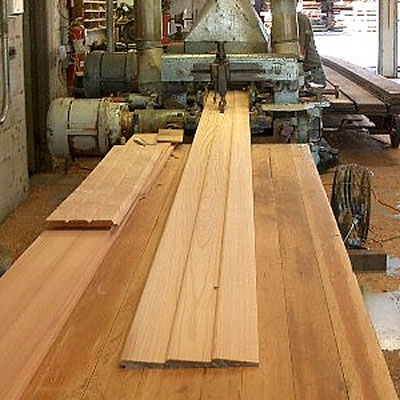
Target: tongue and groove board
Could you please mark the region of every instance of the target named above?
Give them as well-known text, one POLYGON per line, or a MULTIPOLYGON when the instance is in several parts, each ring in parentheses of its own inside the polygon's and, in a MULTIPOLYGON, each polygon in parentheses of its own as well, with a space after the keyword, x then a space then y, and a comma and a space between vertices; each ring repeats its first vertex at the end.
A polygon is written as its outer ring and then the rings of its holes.
POLYGON ((359 289, 321 182, 307 147, 287 145, 253 145, 252 153, 255 215, 257 271, 257 295, 259 311, 260 361, 257 368, 134 369, 129 371, 118 366, 128 330, 137 309, 167 217, 169 206, 160 212, 161 206, 172 202, 178 183, 172 184, 164 175, 178 160, 171 158, 159 182, 146 200, 140 203, 129 220, 120 241, 116 242, 96 276, 23 395, 21 400, 133 400, 176 400, 191 399, 226 400, 338 400, 397 400, 396 393, 367 314, 359 289), (288 258, 298 251, 290 241, 312 253, 309 264, 296 267, 300 273, 292 273, 294 266, 288 264, 288 258), (306 238, 295 237, 287 226, 301 225, 306 238), (283 226, 280 203, 299 212, 289 212, 283 226), (281 159, 291 171, 275 170, 281 159), (287 187, 275 183, 284 176, 287 187), (305 292, 297 298, 288 291, 305 292), (301 278, 304 271, 309 279, 301 278), (272 155, 278 149, 279 155, 272 155))
POLYGON ((149 146, 141 146, 131 140, 124 146, 114 146, 94 171, 88 177, 49 217, 46 222, 48 228, 53 229, 109 229, 114 226, 120 225, 129 211, 137 202, 154 180, 174 148, 169 144, 160 144, 149 146))
POLYGON ((184 367, 257 365, 259 360, 259 343, 257 323, 256 272, 250 141, 248 93, 244 92, 228 93, 226 114, 221 114, 209 96, 172 210, 137 311, 131 327, 121 359, 121 364, 126 367, 184 367))

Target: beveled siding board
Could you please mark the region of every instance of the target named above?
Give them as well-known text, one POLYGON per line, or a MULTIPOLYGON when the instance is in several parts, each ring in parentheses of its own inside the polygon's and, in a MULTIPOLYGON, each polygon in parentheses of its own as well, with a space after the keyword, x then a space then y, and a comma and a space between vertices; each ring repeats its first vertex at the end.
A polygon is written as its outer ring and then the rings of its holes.
MULTIPOLYGON (((202 185, 193 201, 197 202, 192 223, 187 231, 177 231, 181 218, 185 218, 184 213, 174 215, 173 223, 167 225, 164 235, 174 238, 173 243, 177 243, 182 235, 188 238, 183 247, 187 248, 179 260, 180 266, 170 266, 166 256, 165 244, 162 239, 152 268, 122 356, 122 365, 129 367, 157 366, 161 367, 222 366, 256 365, 259 359, 258 348, 256 277, 250 137, 248 92, 232 92, 227 95, 228 106, 225 113, 221 114, 210 97, 201 120, 210 120, 210 125, 200 124, 195 138, 200 140, 209 128, 213 129, 212 146, 206 151, 194 144, 191 151, 199 161, 207 157, 202 185), (239 308, 234 300, 238 298, 243 299, 239 308), (156 300, 156 294, 163 299, 162 303, 156 300)), ((192 180, 184 180, 185 174, 180 187, 182 193, 192 192, 192 180)), ((176 200, 184 209, 187 198, 181 198, 179 189, 176 200)), ((185 172, 195 178, 189 159, 185 172)))
POLYGON ((172 146, 168 144, 160 144, 153 146, 141 146, 131 141, 124 146, 114 146, 101 163, 77 189, 74 193, 69 196, 50 216, 47 220, 47 226, 52 229, 63 228, 78 228, 109 229, 113 226, 120 225, 132 206, 136 203, 143 190, 144 185, 149 185, 155 176, 153 171, 159 171, 166 159, 164 155, 171 152, 172 146))
POLYGON ((254 203, 253 194, 251 148, 251 137, 249 117, 249 101, 247 92, 235 92, 235 112, 232 136, 232 144, 223 242, 216 314, 216 321, 213 352, 213 360, 228 364, 233 363, 257 365, 259 361, 259 340, 257 318, 256 262, 255 251, 254 203))
POLYGON ((180 295, 168 349, 167 360, 175 362, 185 362, 197 364, 204 363, 211 363, 212 357, 217 295, 218 291, 222 244, 224 232, 225 212, 227 201, 228 180, 230 171, 232 140, 231 132, 235 121, 234 117, 237 112, 235 101, 235 96, 229 96, 229 104, 224 115, 219 116, 221 122, 211 151, 198 211, 180 295))
POLYGON ((210 95, 204 109, 190 154, 162 237, 143 293, 121 356, 121 363, 126 366, 140 366, 144 364, 160 366, 166 363, 169 341, 181 288, 182 281, 192 239, 193 231, 198 211, 200 198, 202 192, 211 149, 218 130, 218 115, 213 111, 214 105, 210 95))
POLYGON ((19 399, 28 384, 79 300, 95 273, 112 242, 112 233, 108 231, 90 232, 64 231, 47 231, 42 234, 16 262, 0 282, 0 398, 8 400, 19 399))
POLYGON ((132 398, 135 384, 130 378, 131 385, 125 386, 125 390, 116 389, 119 385, 122 371, 118 366, 120 352, 145 283, 154 253, 159 241, 182 174, 189 148, 184 145, 176 149, 145 199, 140 201, 129 218, 120 237, 111 248, 90 285, 37 372, 24 394, 21 400, 59 400, 64 399, 75 400, 82 399, 89 391, 95 398, 120 399, 132 398), (116 368, 103 369, 109 361, 116 368), (122 307, 127 301, 129 306, 122 307), (102 375, 98 381, 96 376, 102 375), (105 344, 112 345, 109 349, 105 344), (88 388, 90 382, 94 383, 88 388))

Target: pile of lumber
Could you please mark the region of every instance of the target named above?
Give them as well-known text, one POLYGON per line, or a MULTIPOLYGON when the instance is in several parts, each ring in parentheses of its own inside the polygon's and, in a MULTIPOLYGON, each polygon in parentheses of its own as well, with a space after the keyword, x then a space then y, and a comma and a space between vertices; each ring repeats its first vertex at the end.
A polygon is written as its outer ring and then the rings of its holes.
POLYGON ((328 84, 329 85, 338 87, 339 93, 339 98, 330 98, 331 107, 328 110, 333 112, 358 113, 369 115, 385 115, 388 111, 386 104, 374 95, 362 87, 358 84, 334 69, 333 69, 324 64, 324 69, 328 84))
POLYGON ((256 241, 258 313, 260 358, 257 368, 239 368, 121 369, 119 365, 129 329, 139 304, 179 181, 171 176, 176 166, 184 164, 175 151, 154 190, 135 209, 122 235, 113 247, 24 394, 21 400, 155 400, 205 399, 210 400, 261 400, 268 399, 291 400, 396 400, 396 393, 365 308, 360 290, 352 269, 325 192, 307 145, 275 145, 255 144, 252 148, 256 241))
POLYGON ((19 399, 87 288, 111 247, 120 234, 128 217, 145 194, 151 189, 151 185, 165 165, 173 147, 167 143, 144 147, 129 142, 125 147, 119 145, 113 149, 75 193, 71 195, 49 219, 50 226, 62 228, 67 227, 72 229, 51 230, 45 231, 16 262, 0 281, 0 398, 10 400, 19 399), (78 229, 82 227, 105 228, 96 230, 78 229))
POLYGON ((157 251, 121 357, 121 365, 128 367, 164 367, 253 366, 259 363, 259 348, 257 316, 255 239, 249 116, 248 94, 244 92, 230 92, 227 97, 228 105, 225 114, 221 114, 209 95, 196 135, 166 226, 157 251))
POLYGON ((129 211, 146 192, 151 185, 173 150, 173 146, 167 143, 155 145, 142 146, 131 140, 124 146, 114 146, 101 163, 88 177, 48 218, 46 222, 48 227, 54 229, 68 228, 73 229, 109 229, 114 226, 121 225, 129 211))
POLYGON ((375 96, 391 108, 391 112, 396 113, 400 113, 400 85, 393 81, 366 69, 341 59, 333 57, 323 57, 322 60, 324 65, 336 71, 362 87, 375 96))

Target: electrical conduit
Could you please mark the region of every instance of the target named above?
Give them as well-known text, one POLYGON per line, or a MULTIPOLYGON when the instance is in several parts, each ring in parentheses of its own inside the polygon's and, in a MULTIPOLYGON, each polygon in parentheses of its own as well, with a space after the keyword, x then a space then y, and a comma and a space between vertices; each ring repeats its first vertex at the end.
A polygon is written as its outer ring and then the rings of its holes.
POLYGON ((0 0, 0 33, 2 61, 2 75, 3 79, 2 90, 2 98, 0 116, 0 125, 4 124, 7 118, 8 114, 10 98, 10 90, 9 67, 9 59, 8 36, 8 25, 7 4, 7 0, 0 0))

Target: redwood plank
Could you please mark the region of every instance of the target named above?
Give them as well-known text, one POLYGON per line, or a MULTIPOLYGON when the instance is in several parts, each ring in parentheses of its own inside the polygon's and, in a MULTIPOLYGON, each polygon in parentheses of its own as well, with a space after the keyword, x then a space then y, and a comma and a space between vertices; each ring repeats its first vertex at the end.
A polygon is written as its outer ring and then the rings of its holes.
POLYGON ((112 242, 113 232, 44 232, 20 258, 0 281, 0 336, 0 398, 10 400, 19 399, 21 395, 49 350, 95 273, 112 242))
POLYGON ((187 259, 189 252, 200 199, 205 179, 206 171, 215 137, 218 132, 218 114, 212 111, 215 107, 210 96, 206 104, 181 182, 162 237, 137 311, 131 327, 121 359, 122 365, 137 367, 144 364, 161 366, 166 363, 168 347, 187 259))
MULTIPOLYGON (((276 211, 279 218, 279 239, 283 273, 286 293, 288 326, 296 397, 300 399, 315 400, 323 399, 328 400, 348 399, 346 387, 326 296, 311 232, 302 197, 302 190, 291 153, 291 145, 277 145, 271 147, 270 153, 272 170, 273 184, 276 203, 276 211)), ((313 165, 303 164, 302 168, 314 168, 313 165)), ((323 224, 318 229, 325 229, 323 224)))
POLYGON ((232 363, 255 365, 259 363, 259 341, 257 319, 257 307, 256 272, 254 212, 251 151, 251 138, 249 118, 249 101, 247 92, 235 92, 235 116, 232 135, 232 145, 223 242, 216 314, 216 320, 213 353, 213 359, 228 365, 232 363))
POLYGON ((230 103, 224 115, 219 116, 221 121, 211 151, 200 201, 184 276, 168 349, 167 360, 179 365, 180 363, 205 364, 212 362, 212 355, 218 287, 224 227, 231 154, 232 140, 231 132, 233 128, 234 120, 237 111, 234 96, 230 96, 230 103))
POLYGON ((64 201, 49 217, 46 222, 48 227, 54 229, 68 228, 73 229, 109 229, 113 226, 119 226, 130 210, 136 203, 143 191, 145 186, 151 185, 156 176, 155 171, 159 171, 165 164, 166 160, 165 155, 171 153, 173 147, 168 144, 160 144, 152 146, 141 146, 131 141, 124 146, 115 146, 100 164, 78 188, 75 192, 64 201))
POLYGON ((333 329, 337 342, 349 397, 349 399, 390 400, 398 398, 384 359, 368 316, 357 280, 352 271, 352 267, 336 223, 320 178, 314 164, 308 147, 293 147, 292 152, 296 170, 299 177, 301 192, 314 243, 315 248, 332 320, 333 329), (310 167, 304 169, 305 164, 310 167))

